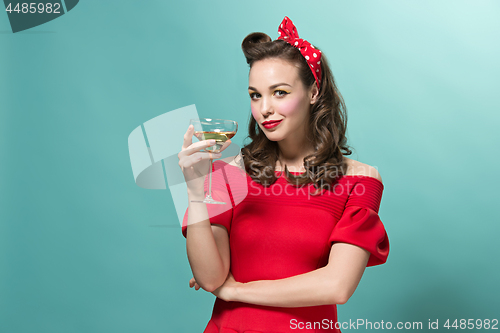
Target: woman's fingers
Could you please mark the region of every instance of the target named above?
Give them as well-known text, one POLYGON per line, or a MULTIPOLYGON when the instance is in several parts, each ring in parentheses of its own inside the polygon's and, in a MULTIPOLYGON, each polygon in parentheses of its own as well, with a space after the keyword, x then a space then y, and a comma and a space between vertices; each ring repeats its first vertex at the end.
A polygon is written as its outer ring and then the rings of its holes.
MULTIPOLYGON (((216 142, 212 139, 208 140, 204 140, 197 142, 193 143, 192 138, 194 134, 194 125, 189 125, 188 129, 184 135, 184 139, 182 148, 178 155, 179 159, 185 156, 191 155, 199 151, 208 147, 214 146, 216 142)), ((228 139, 222 146, 220 150, 222 152, 231 144, 231 140, 228 139)))
POLYGON ((183 159, 179 160, 179 165, 183 168, 188 168, 198 162, 202 160, 206 160, 211 159, 218 158, 222 157, 220 153, 205 152, 198 152, 188 156, 184 157, 183 159))
POLYGON ((195 290, 199 290, 200 288, 201 287, 197 284, 195 278, 194 280, 194 277, 189 281, 189 285, 191 289, 194 285, 195 289, 195 290))
POLYGON ((225 142, 224 143, 220 150, 221 152, 225 150, 231 143, 231 140, 229 139, 225 142))
POLYGON ((179 159, 180 159, 185 156, 188 156, 200 151, 201 150, 215 145, 215 140, 205 140, 194 143, 187 147, 183 147, 181 151, 178 155, 179 159))
POLYGON ((186 152, 184 153, 189 154, 194 151, 203 149, 207 147, 215 145, 215 140, 204 140, 197 142, 193 144, 192 139, 192 138, 194 134, 194 126, 190 125, 184 135, 184 137, 182 149, 181 153, 186 152))
POLYGON ((194 128, 191 124, 185 133, 184 138, 183 145, 181 150, 178 154, 179 162, 179 166, 184 170, 191 167, 197 163, 203 160, 216 159, 222 156, 220 152, 224 151, 231 143, 231 140, 227 140, 222 146, 219 153, 215 153, 210 151, 201 151, 216 144, 215 140, 212 139, 208 140, 204 140, 197 142, 193 143, 192 138, 194 134, 194 128))
POLYGON ((205 152, 206 151, 201 152, 198 150, 212 146, 216 143, 212 144, 210 141, 212 140, 205 140, 196 143, 186 149, 182 151, 178 154, 180 160, 184 156, 185 163, 181 166, 188 167, 199 161, 203 159, 210 159, 219 158, 222 156, 221 153, 223 151, 231 144, 230 140, 226 141, 221 148, 219 153, 214 153, 209 151, 205 152))
POLYGON ((215 145, 208 141, 211 141, 209 140, 205 140, 203 141, 197 142, 193 144, 186 148, 183 148, 181 152, 179 152, 178 157, 181 158, 184 156, 188 156, 208 147, 215 145))
POLYGON ((192 137, 194 133, 194 127, 193 125, 189 125, 188 129, 184 135, 183 145, 182 148, 183 150, 188 147, 192 144, 192 137))

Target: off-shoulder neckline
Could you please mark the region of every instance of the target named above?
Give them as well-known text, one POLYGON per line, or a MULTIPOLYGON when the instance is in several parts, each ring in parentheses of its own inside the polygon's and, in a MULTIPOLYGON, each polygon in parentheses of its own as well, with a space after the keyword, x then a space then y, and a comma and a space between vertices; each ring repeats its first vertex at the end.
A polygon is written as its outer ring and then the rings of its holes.
MULTIPOLYGON (((374 180, 381 184, 380 185, 384 186, 382 182, 378 179, 374 177, 363 175, 356 175, 351 174, 347 175, 343 175, 341 178, 348 177, 361 177, 374 180)), ((303 172, 293 171, 288 171, 293 174, 299 174, 303 172)), ((274 172, 284 172, 282 171, 274 170, 276 171, 274 172)))
MULTIPOLYGON (((345 177, 363 177, 363 178, 375 180, 377 182, 383 187, 384 187, 383 183, 378 179, 374 177, 363 175, 356 175, 350 174, 348 175, 343 175, 341 179, 345 177)), ((214 161, 214 165, 216 161, 217 162, 221 162, 226 164, 227 165, 238 168, 238 167, 226 162, 222 160, 218 160, 214 161)), ((293 174, 298 174, 303 173, 299 171, 288 171, 293 174)), ((285 172, 280 170, 276 170, 274 171, 278 173, 280 172, 284 173, 285 172)), ((249 176, 248 173, 247 176, 249 176)))

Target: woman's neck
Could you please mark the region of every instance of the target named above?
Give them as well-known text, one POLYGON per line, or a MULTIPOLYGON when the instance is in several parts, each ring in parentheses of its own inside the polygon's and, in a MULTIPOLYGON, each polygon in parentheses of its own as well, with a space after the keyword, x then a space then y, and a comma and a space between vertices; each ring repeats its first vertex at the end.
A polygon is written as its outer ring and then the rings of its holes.
POLYGON ((280 148, 278 159, 276 166, 276 170, 280 171, 284 171, 285 164, 290 171, 305 171, 304 160, 305 157, 314 153, 316 151, 311 148, 307 149, 303 149, 287 150, 284 151, 280 148))

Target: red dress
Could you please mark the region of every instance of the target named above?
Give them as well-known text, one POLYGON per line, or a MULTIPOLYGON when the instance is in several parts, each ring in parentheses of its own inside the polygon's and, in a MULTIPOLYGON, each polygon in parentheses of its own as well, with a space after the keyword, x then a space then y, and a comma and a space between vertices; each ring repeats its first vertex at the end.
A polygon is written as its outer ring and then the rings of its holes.
MULTIPOLYGON (((339 179, 335 186, 317 196, 313 196, 314 188, 312 184, 300 188, 288 183, 283 175, 272 185, 266 188, 255 182, 246 173, 242 176, 239 168, 218 160, 213 163, 212 196, 227 203, 226 205, 206 205, 211 223, 223 225, 228 231, 230 243, 231 271, 236 281, 245 283, 250 281, 281 279, 309 272, 327 265, 331 246, 335 242, 343 242, 360 246, 371 253, 367 266, 383 264, 388 257, 389 243, 385 229, 378 215, 384 185, 374 177, 347 175, 339 179)), ((228 302, 216 298, 211 319, 203 333, 269 333, 302 332, 341 332, 335 325, 337 318, 336 304, 306 307, 291 307, 287 308, 256 305, 240 302, 228 302)), ((186 238, 187 226, 187 210, 181 228, 186 238)))

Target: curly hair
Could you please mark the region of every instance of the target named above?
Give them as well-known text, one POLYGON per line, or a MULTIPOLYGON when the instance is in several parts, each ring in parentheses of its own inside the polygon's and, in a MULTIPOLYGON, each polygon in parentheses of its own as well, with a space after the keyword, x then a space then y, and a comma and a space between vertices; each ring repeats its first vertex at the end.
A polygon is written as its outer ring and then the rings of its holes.
MULTIPOLYGON (((347 164, 344 160, 343 155, 351 155, 352 152, 347 144, 346 132, 347 128, 347 116, 345 104, 341 95, 337 88, 326 58, 323 52, 321 64, 322 75, 319 95, 315 103, 310 106, 307 139, 315 148, 315 153, 307 156, 303 159, 306 172, 296 175, 290 173, 286 165, 284 169, 288 182, 297 186, 313 183, 317 189, 314 195, 335 184, 338 179, 344 175, 347 169, 347 164)), ((254 181, 264 186, 271 186, 278 178, 274 172, 279 156, 279 148, 277 142, 269 140, 251 114, 249 124, 249 136, 251 143, 242 147, 241 152, 246 171, 254 181)), ((242 49, 250 68, 257 61, 270 58, 279 58, 297 66, 299 77, 306 88, 316 84, 314 77, 306 61, 298 49, 282 40, 273 40, 266 34, 257 32, 247 35, 242 43, 242 49)))

